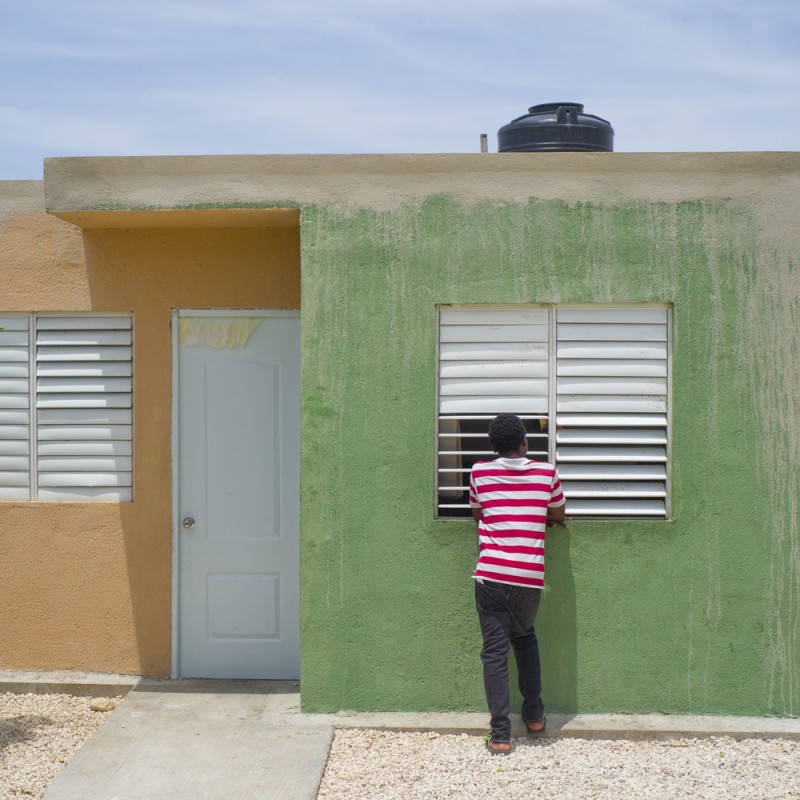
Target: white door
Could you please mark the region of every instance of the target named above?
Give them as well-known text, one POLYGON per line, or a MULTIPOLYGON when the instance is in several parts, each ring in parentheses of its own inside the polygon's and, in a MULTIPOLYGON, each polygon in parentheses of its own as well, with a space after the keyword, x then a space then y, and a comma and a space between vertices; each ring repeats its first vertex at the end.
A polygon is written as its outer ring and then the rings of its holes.
POLYGON ((176 582, 176 674, 182 677, 288 679, 299 678, 299 415, 300 321, 297 312, 219 312, 179 312, 177 316, 177 368, 176 582))

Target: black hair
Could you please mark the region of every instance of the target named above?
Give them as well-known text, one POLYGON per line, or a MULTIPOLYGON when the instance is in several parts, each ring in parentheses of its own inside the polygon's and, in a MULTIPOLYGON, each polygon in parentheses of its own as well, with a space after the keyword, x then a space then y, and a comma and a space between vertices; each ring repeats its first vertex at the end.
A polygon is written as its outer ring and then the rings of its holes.
POLYGON ((489 426, 488 433, 489 441, 493 449, 501 455, 518 448, 523 442, 527 443, 527 432, 521 419, 517 415, 505 413, 499 415, 492 420, 489 426))

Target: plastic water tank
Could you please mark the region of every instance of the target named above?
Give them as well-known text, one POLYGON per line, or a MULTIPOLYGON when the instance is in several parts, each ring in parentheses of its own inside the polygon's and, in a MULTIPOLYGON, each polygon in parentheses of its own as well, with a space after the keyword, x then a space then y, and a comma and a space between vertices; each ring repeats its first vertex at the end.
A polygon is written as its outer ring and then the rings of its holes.
POLYGON ((583 104, 571 102, 558 102, 536 105, 530 108, 528 113, 501 127, 498 131, 498 152, 586 151, 612 152, 614 132, 610 123, 605 119, 585 113, 583 104))

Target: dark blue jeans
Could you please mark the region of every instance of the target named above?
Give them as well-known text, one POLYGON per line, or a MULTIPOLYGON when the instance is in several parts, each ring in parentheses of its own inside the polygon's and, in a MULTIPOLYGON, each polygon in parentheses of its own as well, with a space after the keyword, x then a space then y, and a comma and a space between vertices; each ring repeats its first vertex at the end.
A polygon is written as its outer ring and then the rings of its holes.
POLYGON ((491 582, 482 583, 475 581, 476 605, 484 641, 482 653, 484 684, 487 702, 491 717, 491 736, 497 742, 509 742, 511 732, 508 669, 509 648, 513 647, 518 670, 519 688, 523 698, 522 717, 526 722, 541 719, 544 711, 541 695, 541 673, 539 651, 534 625, 542 590, 491 582))

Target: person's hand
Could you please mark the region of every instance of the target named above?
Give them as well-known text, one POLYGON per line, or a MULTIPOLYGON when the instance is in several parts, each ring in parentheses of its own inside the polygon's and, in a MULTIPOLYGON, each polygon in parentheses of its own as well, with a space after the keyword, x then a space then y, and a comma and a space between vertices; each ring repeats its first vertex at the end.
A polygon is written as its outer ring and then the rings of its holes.
POLYGON ((569 520, 570 522, 572 518, 568 517, 564 517, 563 519, 559 520, 551 519, 549 517, 546 521, 546 527, 551 527, 556 526, 567 529, 570 527, 565 523, 569 520))

